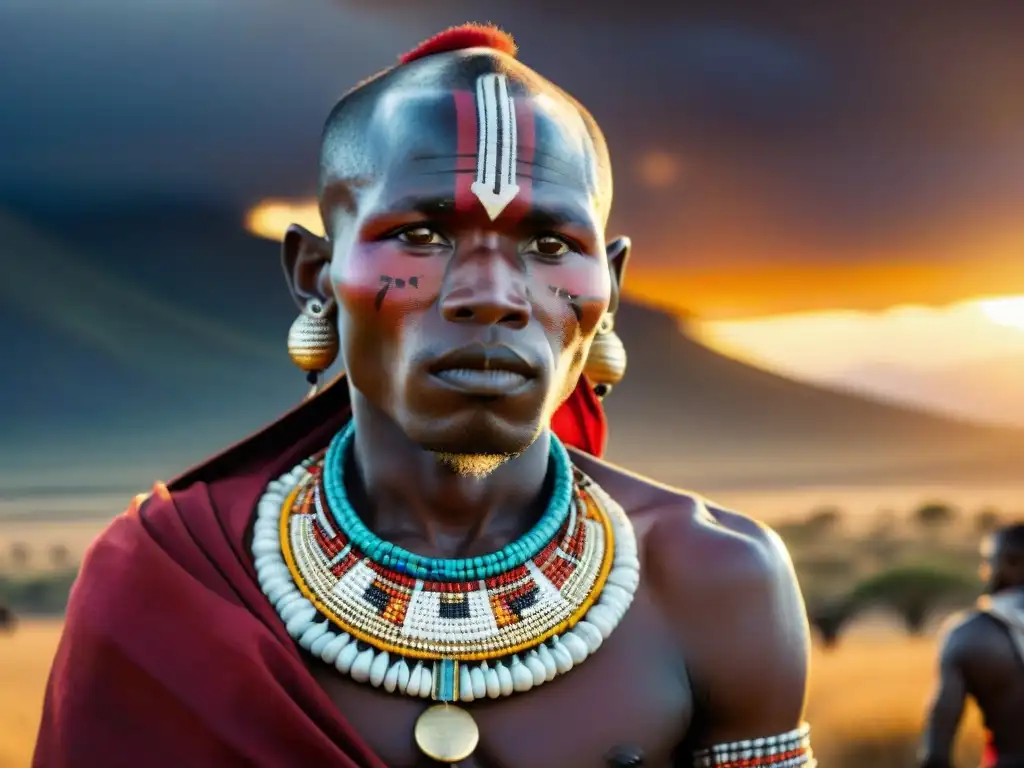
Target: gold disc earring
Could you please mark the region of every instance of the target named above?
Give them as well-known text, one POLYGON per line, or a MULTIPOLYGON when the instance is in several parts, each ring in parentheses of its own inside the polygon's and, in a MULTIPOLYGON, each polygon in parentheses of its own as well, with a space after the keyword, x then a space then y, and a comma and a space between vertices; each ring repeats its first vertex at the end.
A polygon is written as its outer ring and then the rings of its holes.
POLYGON ((315 395, 319 389, 320 378, 324 371, 332 365, 338 355, 339 347, 339 339, 333 316, 324 302, 318 299, 310 299, 291 326, 287 338, 288 353, 295 365, 306 372, 308 381, 311 387, 308 397, 315 395))
POLYGON ((614 330, 614 315, 606 312, 600 322, 583 369, 583 373, 591 383, 597 396, 602 399, 624 378, 627 365, 627 357, 624 345, 614 330))

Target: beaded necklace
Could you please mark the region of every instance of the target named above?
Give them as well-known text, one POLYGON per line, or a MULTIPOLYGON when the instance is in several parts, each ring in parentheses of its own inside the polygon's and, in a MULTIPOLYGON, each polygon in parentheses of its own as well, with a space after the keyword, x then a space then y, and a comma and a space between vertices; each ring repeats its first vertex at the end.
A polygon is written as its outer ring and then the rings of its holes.
POLYGON ((447 559, 423 557, 380 539, 369 530, 349 503, 345 489, 343 468, 353 445, 355 432, 354 421, 350 423, 331 441, 324 463, 323 484, 327 503, 339 528, 346 533, 353 546, 374 562, 418 578, 428 578, 438 581, 469 581, 501 574, 522 565, 539 553, 563 526, 569 514, 573 490, 572 469, 568 453, 558 438, 552 435, 550 462, 554 477, 554 487, 548 507, 533 529, 498 552, 478 557, 462 559, 447 559))
POLYGON ((421 557, 378 539, 366 528, 345 498, 343 474, 354 433, 350 426, 333 440, 330 447, 269 484, 258 504, 252 549, 259 583, 298 645, 354 680, 395 693, 440 701, 419 716, 414 736, 423 753, 440 762, 459 762, 474 751, 480 734, 467 711, 453 705, 525 692, 570 671, 598 649, 622 619, 639 584, 639 564, 633 527, 621 507, 580 471, 573 470, 564 447, 552 436, 551 468, 555 476, 553 499, 543 517, 529 533, 494 555, 454 560, 421 557))

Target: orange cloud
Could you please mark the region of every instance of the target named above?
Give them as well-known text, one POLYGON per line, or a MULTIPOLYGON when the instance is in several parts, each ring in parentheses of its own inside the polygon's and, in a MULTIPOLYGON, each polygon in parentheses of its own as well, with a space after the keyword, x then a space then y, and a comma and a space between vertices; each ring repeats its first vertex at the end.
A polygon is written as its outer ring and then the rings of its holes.
POLYGON ((890 262, 754 265, 714 269, 646 268, 641 264, 630 265, 624 288, 625 294, 674 310, 712 319, 766 316, 783 313, 823 311, 833 309, 879 310, 902 304, 945 305, 973 297, 1024 294, 1024 260, 991 259, 966 265, 961 262, 890 262))

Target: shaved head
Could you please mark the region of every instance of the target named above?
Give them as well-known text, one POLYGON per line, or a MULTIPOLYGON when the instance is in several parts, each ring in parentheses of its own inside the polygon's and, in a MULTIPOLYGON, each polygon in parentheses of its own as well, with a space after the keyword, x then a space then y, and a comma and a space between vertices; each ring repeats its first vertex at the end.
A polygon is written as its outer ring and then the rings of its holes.
POLYGON ((1024 587, 1024 522, 1019 522, 1000 528, 991 535, 983 548, 987 564, 987 591, 996 592, 1007 588, 1024 587))
MULTIPOLYGON (((531 146, 520 146, 518 163, 531 162, 535 173, 542 176, 576 172, 592 191, 595 206, 605 224, 612 202, 612 176, 607 147, 602 133, 589 112, 568 94, 502 50, 485 47, 473 48, 432 52, 378 73, 346 93, 330 112, 322 133, 319 175, 319 195, 326 232, 333 232, 336 217, 354 213, 364 193, 375 185, 397 153, 408 152, 416 134, 433 134, 442 141, 424 142, 413 153, 438 158, 437 172, 445 171, 441 158, 455 161, 459 147, 443 147, 443 136, 457 137, 461 115, 456 113, 461 94, 474 94, 482 77, 500 75, 512 99, 530 107, 531 135, 518 137, 532 139, 531 146)), ((473 172, 472 163, 462 156, 463 172, 473 172)), ((470 118, 479 124, 480 114, 470 118)))

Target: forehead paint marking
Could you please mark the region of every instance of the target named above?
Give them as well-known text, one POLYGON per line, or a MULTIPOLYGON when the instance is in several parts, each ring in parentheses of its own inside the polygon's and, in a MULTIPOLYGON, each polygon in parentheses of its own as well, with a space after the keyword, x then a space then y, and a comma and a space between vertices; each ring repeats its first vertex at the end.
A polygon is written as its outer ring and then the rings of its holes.
MULTIPOLYGON (((517 98, 513 100, 515 120, 517 131, 519 160, 529 168, 534 161, 535 147, 535 119, 533 107, 526 98, 517 98)), ((516 213, 520 214, 526 211, 530 205, 533 182, 530 172, 518 178, 519 198, 514 209, 516 213)))
POLYGON ((476 92, 455 91, 453 95, 456 111, 457 132, 455 193, 456 211, 469 214, 477 205, 482 205, 493 222, 503 213, 507 218, 518 218, 525 213, 532 190, 532 180, 529 175, 518 176, 518 163, 532 164, 535 152, 535 116, 530 102, 524 98, 516 98, 509 95, 506 75, 484 75, 478 79, 476 92), (475 171, 475 178, 468 176, 475 171))
POLYGON ((471 212, 476 199, 471 188, 472 184, 471 175, 475 168, 478 129, 473 94, 468 91, 459 91, 453 92, 456 114, 457 144, 456 151, 455 196, 456 212, 464 214, 471 212))
POLYGON ((517 118, 513 102, 509 94, 507 76, 501 73, 492 73, 480 76, 476 83, 476 111, 478 128, 476 162, 476 179, 470 189, 486 210, 491 220, 495 220, 520 191, 516 181, 517 118))

